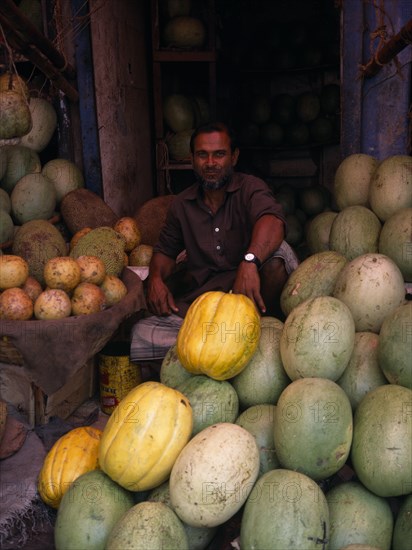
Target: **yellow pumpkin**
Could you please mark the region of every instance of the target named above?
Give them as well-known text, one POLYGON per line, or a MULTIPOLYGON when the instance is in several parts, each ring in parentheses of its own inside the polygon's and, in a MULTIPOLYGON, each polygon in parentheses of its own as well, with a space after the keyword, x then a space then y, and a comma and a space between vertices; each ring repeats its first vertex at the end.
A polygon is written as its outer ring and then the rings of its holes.
POLYGON ((89 471, 99 468, 98 457, 98 452, 102 431, 91 426, 74 428, 58 439, 47 454, 40 472, 38 482, 38 491, 41 498, 47 505, 57 509, 63 496, 73 482, 81 475, 89 471))
POLYGON ((103 431, 99 454, 99 461, 101 469, 118 484, 131 491, 150 490, 167 480, 177 457, 190 438, 193 424, 192 411, 189 401, 181 392, 154 381, 149 381, 135 387, 122 399, 110 417, 103 431))
POLYGON ((227 293, 216 291, 210 291, 201 295, 191 304, 178 334, 176 345, 177 355, 182 365, 193 374, 204 374, 216 380, 226 380, 235 376, 243 370, 257 349, 261 331, 259 314, 253 302, 246 295, 227 293))

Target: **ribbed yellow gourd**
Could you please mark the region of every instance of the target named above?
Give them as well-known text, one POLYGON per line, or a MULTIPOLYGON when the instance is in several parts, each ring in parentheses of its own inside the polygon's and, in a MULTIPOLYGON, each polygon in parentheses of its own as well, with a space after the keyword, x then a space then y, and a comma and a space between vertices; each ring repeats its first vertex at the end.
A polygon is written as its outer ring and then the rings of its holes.
POLYGON ((194 374, 204 374, 217 380, 226 380, 235 376, 241 372, 254 354, 259 343, 261 327, 259 314, 253 302, 246 295, 227 293, 216 291, 210 291, 199 296, 190 306, 177 337, 176 349, 179 360, 188 371, 194 374))
POLYGON ((87 472, 98 468, 98 450, 101 437, 102 431, 93 427, 87 426, 73 429, 58 439, 47 454, 40 472, 38 482, 38 491, 42 500, 48 505, 57 509, 63 496, 73 482, 81 475, 87 472))
POLYGON ((149 381, 135 387, 121 400, 109 419, 103 431, 99 454, 99 463, 102 470, 117 483, 128 490, 135 491, 150 490, 168 479, 173 465, 177 457, 190 438, 193 424, 192 411, 189 401, 182 393, 159 382, 149 381))

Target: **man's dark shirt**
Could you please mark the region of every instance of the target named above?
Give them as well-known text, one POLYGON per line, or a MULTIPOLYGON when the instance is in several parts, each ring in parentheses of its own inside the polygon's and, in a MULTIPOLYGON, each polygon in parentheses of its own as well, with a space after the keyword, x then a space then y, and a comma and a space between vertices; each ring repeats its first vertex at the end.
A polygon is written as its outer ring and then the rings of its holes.
POLYGON ((169 209, 166 221, 154 250, 175 259, 182 250, 187 249, 187 270, 191 277, 191 284, 185 287, 184 293, 176 298, 179 314, 183 316, 194 299, 205 291, 214 290, 229 291, 233 284, 237 269, 249 245, 254 225, 262 215, 271 214, 286 222, 281 206, 276 201, 268 185, 262 180, 254 176, 235 172, 227 187, 225 202, 214 215, 204 203, 200 185, 196 183, 176 196, 169 209))

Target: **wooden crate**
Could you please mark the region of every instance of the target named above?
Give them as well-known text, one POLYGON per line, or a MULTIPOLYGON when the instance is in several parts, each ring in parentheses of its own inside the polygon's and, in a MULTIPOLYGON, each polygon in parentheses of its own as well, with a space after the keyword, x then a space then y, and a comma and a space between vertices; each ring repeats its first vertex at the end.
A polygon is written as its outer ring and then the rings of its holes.
POLYGON ((12 405, 25 416, 30 427, 48 423, 51 418, 56 416, 62 419, 69 417, 80 405, 93 396, 96 388, 96 367, 95 358, 90 358, 86 364, 67 380, 63 386, 53 393, 48 395, 30 381, 23 366, 12 364, 0 363, 0 395, 3 400, 12 405))

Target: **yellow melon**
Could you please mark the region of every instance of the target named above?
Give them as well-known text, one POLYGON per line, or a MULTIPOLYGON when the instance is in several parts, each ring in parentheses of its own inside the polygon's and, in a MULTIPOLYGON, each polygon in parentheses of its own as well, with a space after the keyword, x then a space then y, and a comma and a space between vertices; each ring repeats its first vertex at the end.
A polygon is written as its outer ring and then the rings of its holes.
POLYGON ((9 255, 5 254, 5 255, 0 256, 0 290, 16 287, 19 287, 23 285, 29 275, 29 268, 27 262, 22 257, 15 255, 9 255))
POLYGON ((41 284, 34 277, 29 275, 25 282, 21 288, 27 293, 33 302, 34 303, 37 298, 41 293, 43 290, 41 284))
POLYGON ((46 285, 50 288, 62 289, 67 292, 72 291, 81 281, 81 272, 80 267, 76 260, 68 256, 58 256, 48 260, 44 268, 44 278, 46 285))
POLYGON ((36 319, 43 320, 59 319, 68 317, 71 313, 71 300, 67 293, 63 289, 50 288, 43 291, 39 296, 34 303, 34 315, 36 319))
POLYGON ((104 280, 100 287, 103 291, 105 295, 106 299, 106 305, 111 306, 115 304, 125 297, 127 293, 127 288, 123 281, 117 277, 113 275, 107 275, 104 280))
POLYGON ((71 299, 72 309, 72 315, 86 315, 101 312, 106 306, 106 299, 103 290, 98 286, 92 283, 82 282, 75 288, 71 299))
POLYGON ((129 266, 149 266, 150 262, 153 252, 153 247, 150 245, 140 244, 131 251, 129 255, 129 266))
POLYGON ((27 320, 31 318, 33 314, 33 302, 26 292, 20 288, 9 288, 0 293, 0 319, 11 320, 27 320))
POLYGON ((101 285, 106 275, 106 271, 104 262, 97 256, 83 255, 84 256, 79 256, 76 260, 80 268, 80 272, 81 282, 87 282, 92 283, 97 285, 101 285))
POLYGON ((81 238, 82 237, 91 231, 93 229, 90 227, 85 227, 77 231, 72 237, 69 246, 69 247, 71 251, 81 238))
POLYGON ((126 242, 125 249, 126 253, 132 250, 141 243, 141 234, 136 221, 134 218, 125 216, 119 219, 114 226, 114 230, 121 234, 125 237, 126 242))

